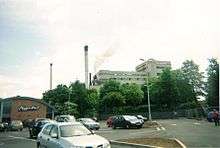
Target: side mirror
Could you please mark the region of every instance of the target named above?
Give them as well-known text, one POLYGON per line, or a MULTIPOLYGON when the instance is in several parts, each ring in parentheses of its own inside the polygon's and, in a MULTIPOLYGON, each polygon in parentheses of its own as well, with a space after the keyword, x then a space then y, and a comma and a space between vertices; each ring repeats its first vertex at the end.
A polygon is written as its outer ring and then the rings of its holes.
POLYGON ((54 138, 58 139, 58 134, 57 133, 53 133, 52 132, 51 137, 54 138))
POLYGON ((90 133, 95 134, 95 131, 93 130, 90 131, 92 132, 90 133))

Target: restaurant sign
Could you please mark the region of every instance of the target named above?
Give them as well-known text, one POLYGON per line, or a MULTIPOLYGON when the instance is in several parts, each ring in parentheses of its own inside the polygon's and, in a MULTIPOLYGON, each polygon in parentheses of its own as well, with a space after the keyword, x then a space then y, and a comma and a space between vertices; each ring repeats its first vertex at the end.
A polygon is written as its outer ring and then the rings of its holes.
POLYGON ((31 111, 35 111, 39 110, 40 107, 38 106, 20 106, 18 109, 19 112, 24 112, 31 111))

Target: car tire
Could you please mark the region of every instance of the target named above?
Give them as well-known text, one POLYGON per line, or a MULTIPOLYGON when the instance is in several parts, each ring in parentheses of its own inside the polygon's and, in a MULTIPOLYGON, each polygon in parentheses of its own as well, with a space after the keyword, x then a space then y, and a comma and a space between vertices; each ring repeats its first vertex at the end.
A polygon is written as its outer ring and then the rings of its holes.
POLYGON ((21 132, 23 129, 20 129, 21 132))
POLYGON ((116 129, 116 126, 114 125, 111 126, 113 127, 111 128, 116 129))

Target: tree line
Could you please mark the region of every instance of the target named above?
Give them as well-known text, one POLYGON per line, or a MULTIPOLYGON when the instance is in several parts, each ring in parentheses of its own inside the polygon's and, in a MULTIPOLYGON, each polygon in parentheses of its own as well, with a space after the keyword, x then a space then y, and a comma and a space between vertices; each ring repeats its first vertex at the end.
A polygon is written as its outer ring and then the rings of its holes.
POLYGON ((43 93, 43 100, 54 106, 59 114, 72 114, 78 117, 84 117, 88 116, 90 117, 105 113, 114 113, 132 111, 139 108, 141 112, 141 106, 147 106, 147 90, 149 87, 149 93, 152 109, 152 111, 175 111, 179 109, 186 109, 195 108, 200 105, 198 101, 199 97, 202 96, 206 98, 206 104, 210 106, 218 106, 219 92, 219 64, 215 58, 209 59, 209 65, 207 69, 207 78, 205 74, 199 71, 199 66, 191 60, 184 61, 181 68, 176 70, 172 70, 168 68, 164 69, 162 73, 157 77, 149 77, 148 88, 147 83, 140 85, 133 83, 122 84, 116 81, 110 80, 105 82, 98 90, 94 89, 86 89, 85 84, 78 81, 71 83, 69 86, 60 84, 55 89, 47 91, 43 93))

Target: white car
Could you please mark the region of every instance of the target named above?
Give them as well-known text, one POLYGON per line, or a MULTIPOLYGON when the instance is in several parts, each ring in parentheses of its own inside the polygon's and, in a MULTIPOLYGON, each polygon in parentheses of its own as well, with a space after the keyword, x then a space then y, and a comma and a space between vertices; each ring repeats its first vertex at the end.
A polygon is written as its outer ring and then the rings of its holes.
POLYGON ((37 146, 38 148, 42 147, 53 148, 110 148, 110 144, 109 141, 104 138, 93 133, 85 127, 85 126, 78 122, 59 122, 55 123, 47 123, 38 135, 37 140, 37 146))

